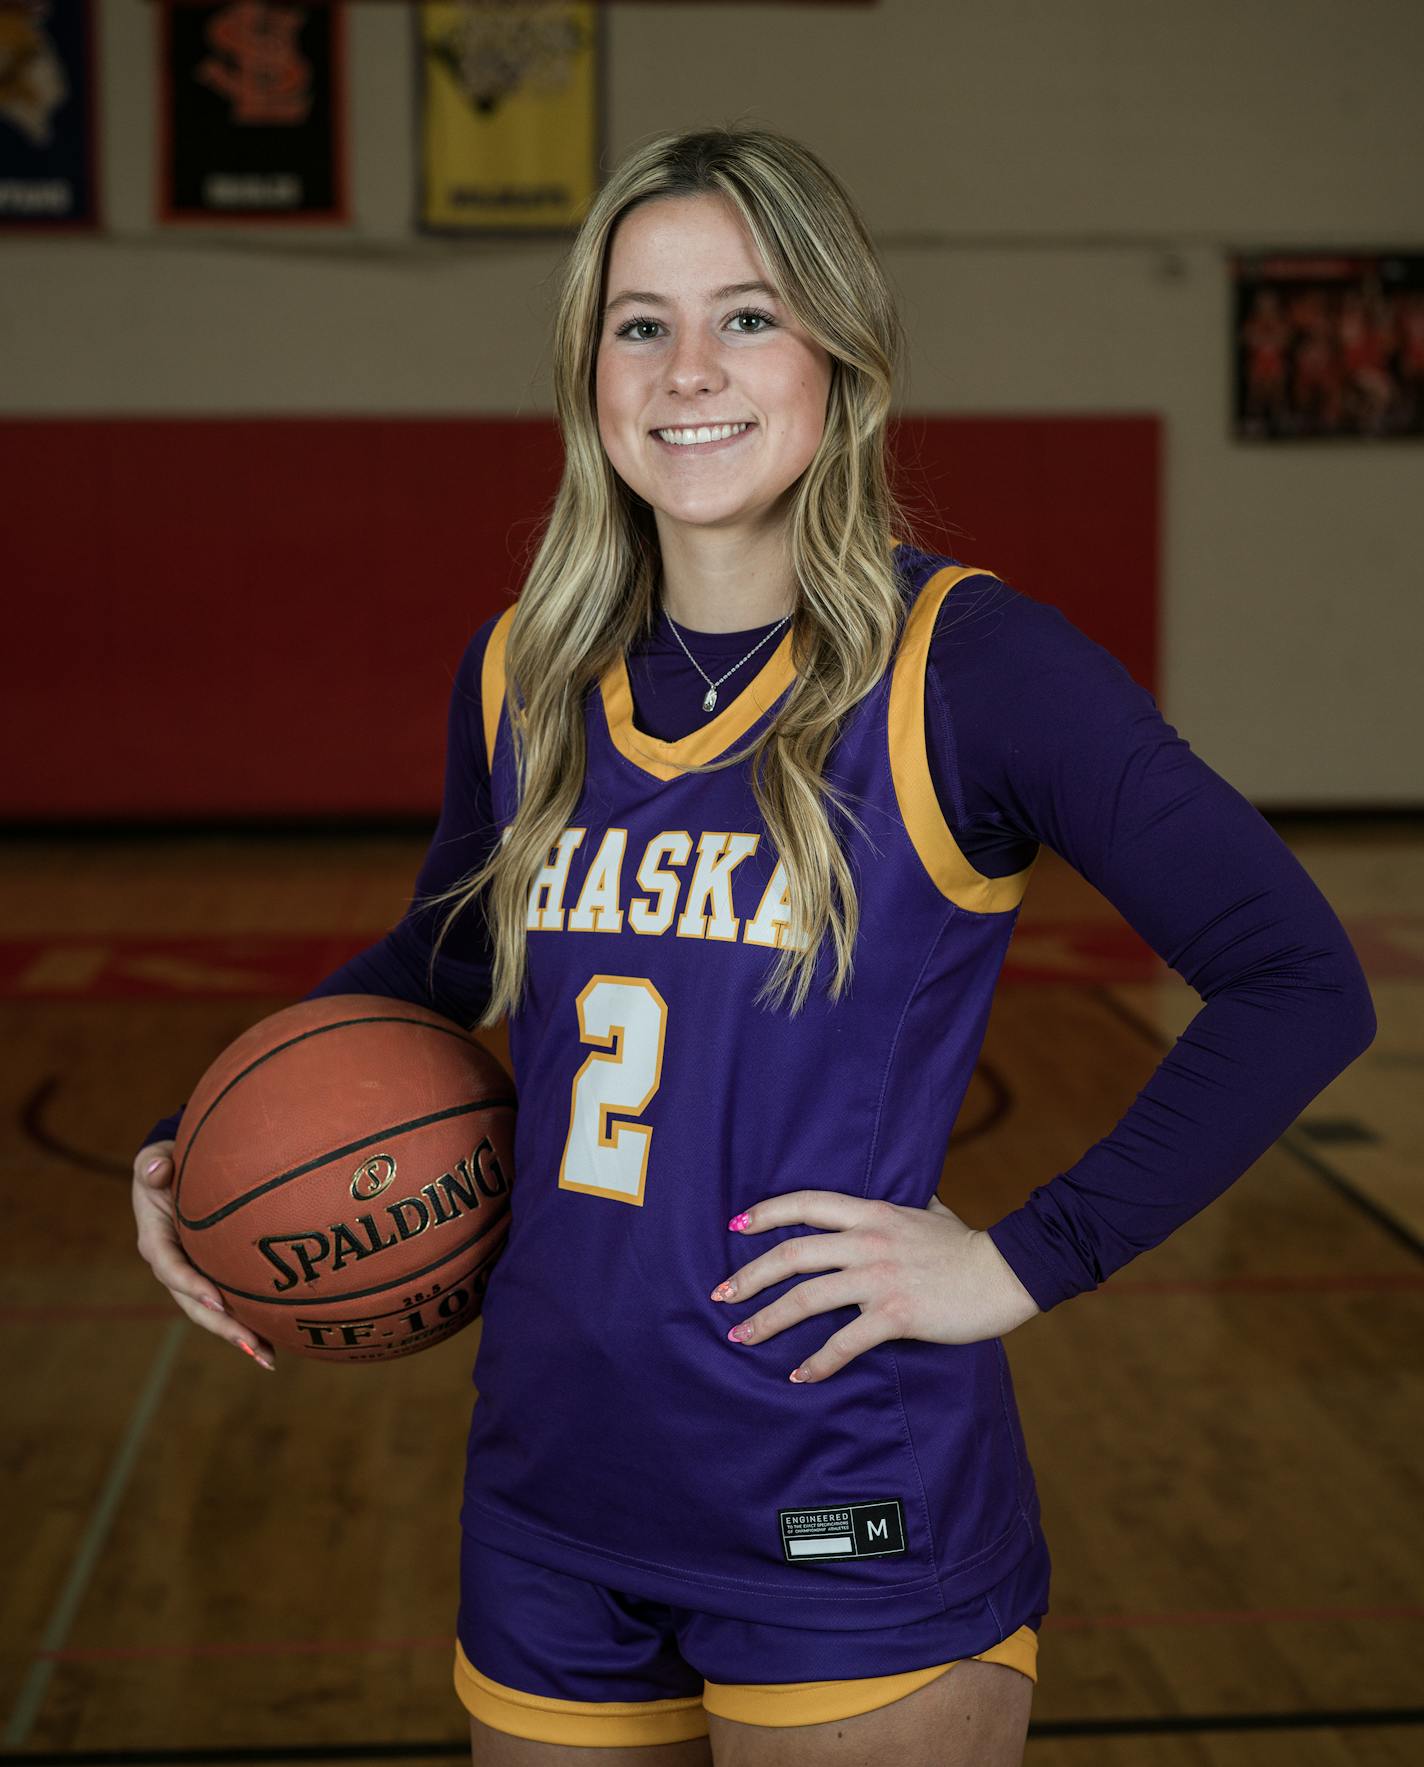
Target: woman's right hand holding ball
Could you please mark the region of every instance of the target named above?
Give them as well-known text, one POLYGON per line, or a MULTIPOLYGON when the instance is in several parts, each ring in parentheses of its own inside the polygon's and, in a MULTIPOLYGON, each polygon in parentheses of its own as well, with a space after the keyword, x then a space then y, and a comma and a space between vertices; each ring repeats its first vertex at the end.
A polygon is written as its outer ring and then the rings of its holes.
POLYGON ((144 1147, 135 1159, 132 1196, 138 1235, 138 1249, 159 1282, 166 1287, 179 1307, 191 1320, 241 1349, 269 1370, 275 1367, 272 1344, 231 1317, 217 1288, 184 1255, 177 1233, 172 1189, 174 1177, 172 1157, 174 1141, 156 1141, 144 1147))

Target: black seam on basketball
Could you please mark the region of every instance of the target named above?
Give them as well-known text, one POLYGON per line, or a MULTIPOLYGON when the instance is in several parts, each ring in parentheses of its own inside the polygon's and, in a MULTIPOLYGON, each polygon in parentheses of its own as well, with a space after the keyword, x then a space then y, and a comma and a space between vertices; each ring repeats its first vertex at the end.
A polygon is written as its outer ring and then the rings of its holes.
POLYGON ((415 1271, 403 1272, 399 1276, 384 1284, 365 1289, 322 1295, 310 1293, 300 1297, 286 1297, 240 1289, 224 1283, 194 1262, 194 1268, 223 1293, 241 1299, 250 1299, 265 1305, 290 1307, 301 1306, 317 1307, 351 1301, 389 1292, 415 1282, 477 1246, 503 1227, 506 1236, 512 1220, 507 1210, 485 1233, 474 1239, 461 1242, 439 1259, 415 1271))
MULTIPOLYGON (((229 1202, 209 1216, 191 1219, 175 1206, 175 1214, 181 1225, 192 1231, 204 1231, 263 1195, 324 1165, 349 1156, 384 1140, 443 1121, 480 1111, 503 1108, 515 1110, 515 1100, 507 1096, 478 1099, 399 1124, 384 1126, 360 1140, 326 1151, 302 1165, 280 1174, 229 1202)), ((201 1123, 189 1145, 189 1152, 202 1128, 201 1123)))
MULTIPOLYGON (((266 1062, 289 1049, 313 1037, 357 1025, 399 1023, 469 1041, 468 1035, 456 1027, 410 1019, 397 1012, 385 1014, 368 1014, 316 1027, 296 1035, 262 1054, 232 1078, 204 1112, 185 1149, 182 1165, 176 1171, 173 1189, 173 1201, 177 1211, 183 1178, 192 1146, 205 1123, 223 1099, 239 1082, 266 1062)), ((179 1210, 179 1219, 188 1224, 179 1210)))

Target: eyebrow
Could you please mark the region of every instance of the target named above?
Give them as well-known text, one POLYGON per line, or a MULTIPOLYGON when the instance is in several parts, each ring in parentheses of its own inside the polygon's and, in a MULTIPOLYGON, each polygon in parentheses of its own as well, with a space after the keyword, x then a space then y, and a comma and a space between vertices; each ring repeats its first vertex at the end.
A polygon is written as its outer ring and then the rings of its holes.
MULTIPOLYGON (((711 292, 707 298, 710 304, 744 293, 761 292, 778 299, 776 291, 763 281, 747 281, 727 285, 711 292)), ((650 291, 624 291, 606 304, 603 310, 605 316, 618 306, 625 303, 652 305, 669 305, 668 297, 650 291)))

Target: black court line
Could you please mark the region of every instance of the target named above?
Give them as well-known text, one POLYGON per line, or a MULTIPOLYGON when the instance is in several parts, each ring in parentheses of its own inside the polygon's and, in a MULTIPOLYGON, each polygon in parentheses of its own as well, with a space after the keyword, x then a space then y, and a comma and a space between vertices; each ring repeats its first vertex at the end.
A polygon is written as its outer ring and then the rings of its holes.
MULTIPOLYGON (((24 1767, 196 1767, 222 1763, 261 1763, 265 1767, 280 1767, 280 1763, 365 1761, 401 1759, 467 1759, 471 1745, 466 1737, 452 1740, 287 1746, 127 1750, 29 1751, 0 1753, 0 1761, 24 1767)), ((1384 1707, 1280 1713, 1229 1713, 1030 1722, 1028 1740, 1197 1733, 1221 1733, 1401 1727, 1424 1723, 1424 1707, 1384 1707)))
MULTIPOLYGON (((1288 1129, 1275 1144, 1330 1187, 1347 1202, 1369 1218, 1391 1238, 1418 1257, 1424 1258, 1424 1241, 1405 1224, 1348 1181, 1345 1177, 1304 1143, 1302 1130, 1288 1129)), ((1167 1039, 1156 1027, 1118 999, 1104 986, 1095 985, 1091 991, 1101 1004, 1147 1042, 1165 1055, 1174 1047, 1176 1039, 1167 1039)))
POLYGON ((28 1095, 22 1098, 18 1115, 19 1126, 29 1144, 77 1169, 107 1177, 131 1180, 133 1173, 133 1161, 92 1154, 68 1143, 48 1128, 45 1119, 47 1107, 59 1091, 60 1077, 48 1075, 41 1078, 28 1095))
POLYGON ((1048 1720, 1030 1724, 1028 1738, 1179 1734, 1184 1733, 1318 1730, 1340 1728, 1379 1728, 1424 1724, 1424 1707, 1372 1708, 1274 1713, 1194 1714, 1118 1719, 1048 1720))

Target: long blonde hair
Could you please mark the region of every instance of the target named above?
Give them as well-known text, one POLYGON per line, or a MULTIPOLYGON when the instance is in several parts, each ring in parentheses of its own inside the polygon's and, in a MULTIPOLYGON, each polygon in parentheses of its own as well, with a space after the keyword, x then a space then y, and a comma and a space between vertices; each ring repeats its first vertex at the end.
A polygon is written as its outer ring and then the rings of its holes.
POLYGON ((479 1025, 489 1027, 520 1004, 525 984, 527 915, 531 889, 579 800, 586 768, 584 698, 612 662, 652 626, 660 554, 653 511, 617 477, 600 439, 594 392, 608 247, 618 221, 635 206, 661 198, 720 194, 742 219, 788 311, 832 359, 824 432, 813 459, 789 493, 789 556, 797 588, 791 627, 795 680, 778 712, 745 747, 687 771, 714 771, 749 761, 754 795, 774 850, 785 865, 792 924, 802 941, 785 945, 758 998, 796 1013, 805 1002, 827 934, 835 952, 829 995, 836 1000, 850 983, 859 910, 856 888, 831 815, 858 822, 844 794, 821 774, 842 719, 873 687, 891 662, 906 610, 893 562, 892 539, 914 544, 912 522, 888 485, 884 438, 904 342, 896 304, 866 228, 843 185, 808 148, 776 132, 740 127, 659 136, 628 154, 599 191, 564 263, 554 335, 553 383, 566 460, 562 479, 511 621, 505 655, 505 691, 516 766, 518 810, 486 863, 425 904, 453 903, 435 943, 430 967, 455 917, 482 897, 493 950, 492 993, 479 1025))

